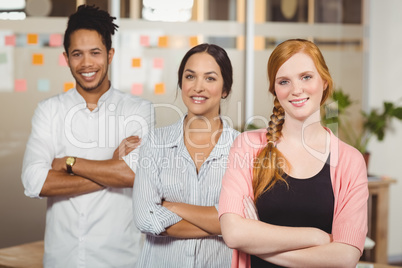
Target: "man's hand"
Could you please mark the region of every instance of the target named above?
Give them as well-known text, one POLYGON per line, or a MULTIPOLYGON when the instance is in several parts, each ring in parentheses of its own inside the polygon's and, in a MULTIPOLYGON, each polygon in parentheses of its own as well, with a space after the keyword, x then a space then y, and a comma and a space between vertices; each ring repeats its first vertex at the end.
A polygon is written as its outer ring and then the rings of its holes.
POLYGON ((55 158, 52 163, 52 169, 56 171, 62 171, 67 172, 66 163, 66 161, 67 157, 62 157, 64 158, 55 158))
POLYGON ((119 146, 117 148, 114 152, 112 160, 121 160, 122 158, 123 157, 127 155, 132 151, 138 147, 141 143, 141 139, 137 136, 131 136, 124 139, 123 139, 119 146))

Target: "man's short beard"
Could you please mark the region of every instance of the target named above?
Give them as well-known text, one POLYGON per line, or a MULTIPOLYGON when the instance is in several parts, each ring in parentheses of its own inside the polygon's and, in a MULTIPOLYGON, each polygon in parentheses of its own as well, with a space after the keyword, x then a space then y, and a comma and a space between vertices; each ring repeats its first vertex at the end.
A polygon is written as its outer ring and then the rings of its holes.
POLYGON ((85 87, 80 83, 78 79, 75 79, 77 84, 84 90, 87 92, 90 92, 96 89, 101 85, 108 75, 108 69, 107 67, 105 74, 100 80, 98 84, 92 87, 85 87))

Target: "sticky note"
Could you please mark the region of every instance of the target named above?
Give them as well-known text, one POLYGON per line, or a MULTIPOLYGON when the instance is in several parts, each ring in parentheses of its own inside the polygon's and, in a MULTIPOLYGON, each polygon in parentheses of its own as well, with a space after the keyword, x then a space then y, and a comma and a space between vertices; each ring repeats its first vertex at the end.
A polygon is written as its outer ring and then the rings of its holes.
POLYGON ((38 44, 38 34, 27 34, 27 44, 38 44))
POLYGON ((154 93, 158 95, 166 93, 165 92, 165 87, 164 83, 159 83, 155 84, 155 86, 154 93))
POLYGON ((27 89, 27 84, 26 79, 16 79, 14 83, 14 88, 16 92, 25 92, 27 89))
POLYGON ((32 57, 32 64, 35 65, 43 65, 44 61, 44 57, 43 54, 33 54, 32 57))
POLYGON ((66 82, 64 83, 64 87, 63 91, 66 92, 71 89, 75 87, 75 86, 74 82, 66 82))
POLYGON ((197 36, 193 36, 189 38, 190 47, 193 47, 199 44, 198 39, 198 37, 197 36))
POLYGON ((166 36, 160 36, 158 39, 158 46, 161 47, 168 47, 168 37, 166 36))
POLYGON ((141 35, 140 38, 140 45, 143 46, 148 47, 150 44, 150 40, 149 36, 141 35))
POLYGON ((59 61, 58 59, 59 63, 59 66, 68 66, 68 65, 63 54, 60 54, 59 57, 59 61))
POLYGON ((57 47, 61 46, 63 41, 62 36, 61 34, 51 34, 49 38, 49 46, 53 47, 57 47))
POLYGON ((16 39, 15 35, 7 35, 9 36, 5 36, 5 45, 8 46, 15 46, 16 44, 16 39))
POLYGON ((46 92, 50 91, 50 83, 49 79, 38 79, 37 84, 37 90, 41 92, 46 92))
POLYGON ((5 53, 0 53, 0 64, 4 64, 7 63, 7 54, 5 53))
POLYGON ((158 69, 163 69, 164 59, 162 58, 155 58, 153 61, 153 68, 158 69))
POLYGON ((131 94, 136 95, 142 95, 143 91, 143 85, 141 84, 133 84, 131 88, 131 94))
POLYGON ((132 67, 136 68, 140 68, 141 66, 141 58, 133 58, 132 61, 132 67))

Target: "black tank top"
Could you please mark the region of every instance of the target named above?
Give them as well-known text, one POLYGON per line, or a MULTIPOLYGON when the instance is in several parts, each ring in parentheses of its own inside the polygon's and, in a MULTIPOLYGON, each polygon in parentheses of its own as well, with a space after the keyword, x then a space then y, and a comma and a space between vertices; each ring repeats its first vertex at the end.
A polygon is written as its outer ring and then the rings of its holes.
MULTIPOLYGON (((297 227, 315 227, 331 234, 334 208, 334 197, 330 174, 330 167, 329 162, 330 156, 321 171, 311 178, 305 179, 297 179, 284 175, 289 186, 289 190, 284 182, 279 182, 271 189, 260 196, 257 201, 256 205, 260 220, 261 221, 275 225, 297 227)), ((251 254, 251 268, 264 267, 281 267, 265 261, 251 254)))

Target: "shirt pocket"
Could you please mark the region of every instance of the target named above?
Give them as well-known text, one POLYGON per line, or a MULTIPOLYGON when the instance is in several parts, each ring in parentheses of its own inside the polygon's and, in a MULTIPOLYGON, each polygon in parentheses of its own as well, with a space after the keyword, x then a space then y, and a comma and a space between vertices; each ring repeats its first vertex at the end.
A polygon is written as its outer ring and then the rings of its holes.
POLYGON ((162 186, 163 192, 163 199, 170 202, 184 202, 184 194, 183 187, 182 183, 174 183, 176 184, 172 184, 164 185, 162 186))

